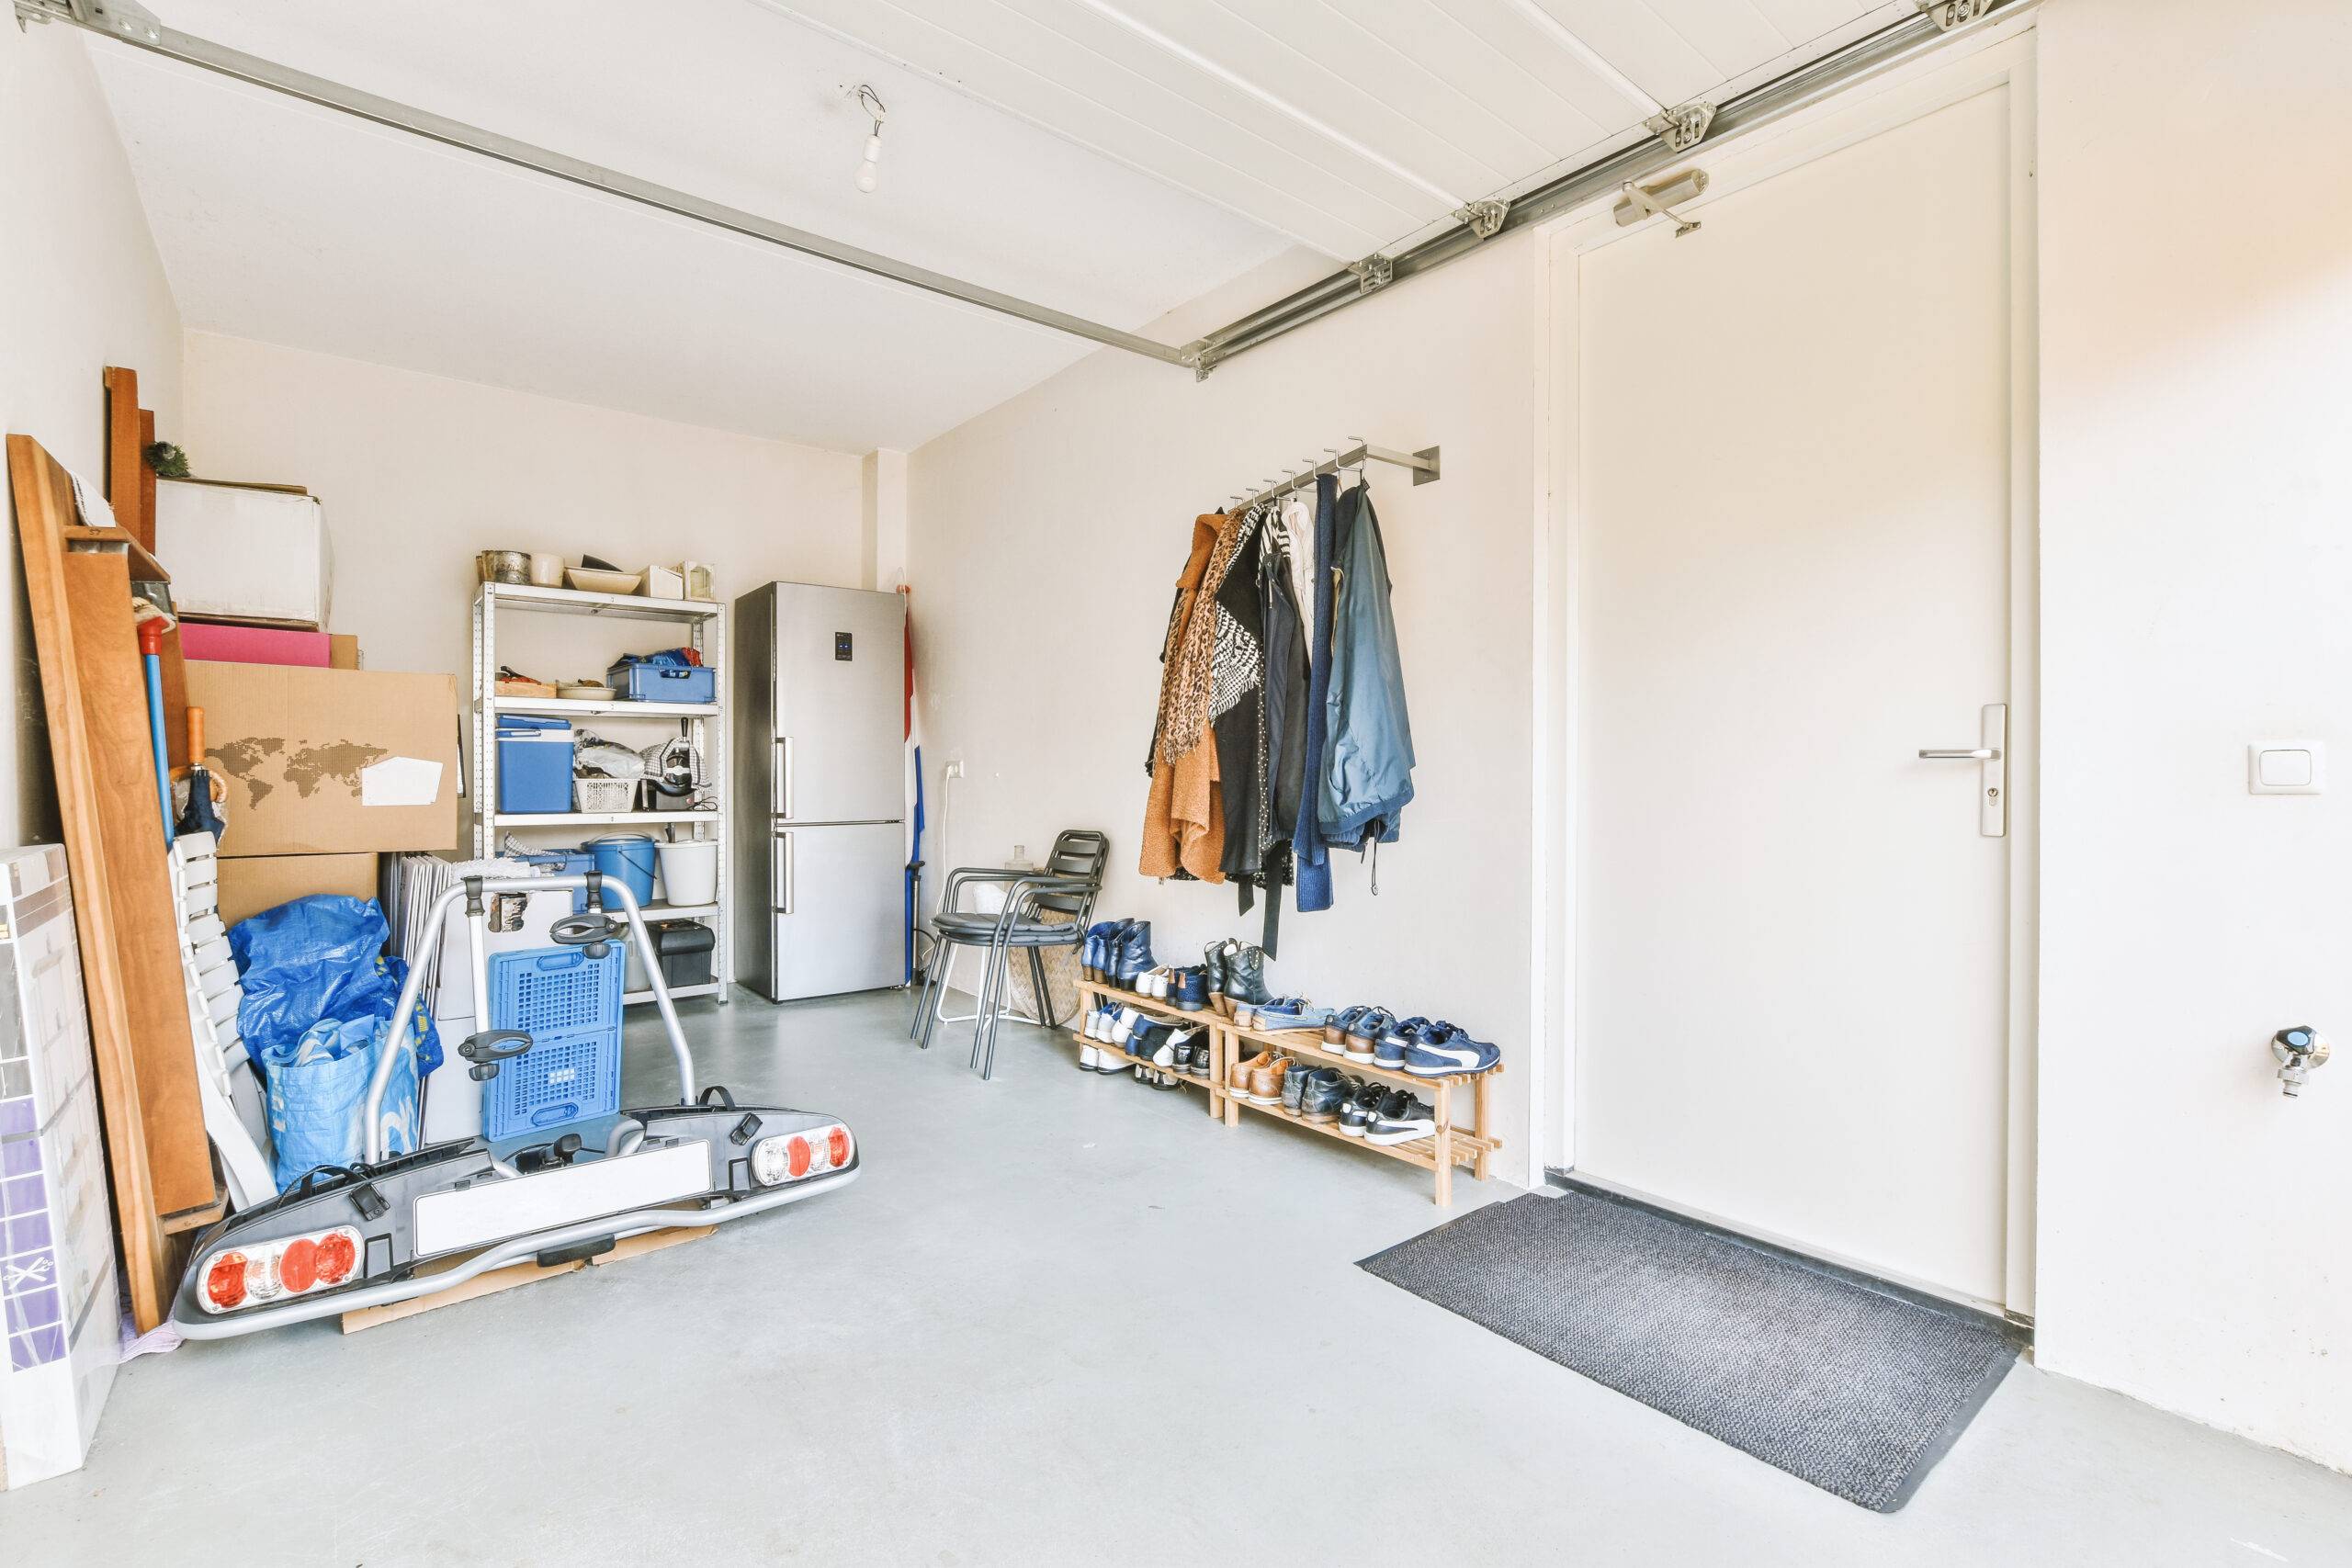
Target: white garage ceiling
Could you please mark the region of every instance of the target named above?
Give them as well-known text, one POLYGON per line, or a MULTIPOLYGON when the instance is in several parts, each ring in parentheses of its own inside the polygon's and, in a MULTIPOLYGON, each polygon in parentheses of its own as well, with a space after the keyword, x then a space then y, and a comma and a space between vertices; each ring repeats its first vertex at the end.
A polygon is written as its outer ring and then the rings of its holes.
MULTIPOLYGON (((1106 323, 1132 330, 1297 244, 1345 260, 1410 240, 1472 197, 1510 193, 1632 140, 1657 106, 1726 96, 1911 11, 1906 0, 153 0, 165 25, 275 62, 1106 323), (880 190, 865 196, 852 182, 868 125, 844 89, 871 81, 889 104, 880 190)), ((854 450, 918 446, 1091 351, 1086 344, 95 39, 89 42, 187 325, 722 428, 854 450)))
POLYGON ((1916 11, 1909 0, 760 0, 963 89, 1342 260, 1401 243, 1472 199, 1514 192, 1645 135, 1642 121, 1663 107, 1729 96, 1916 11))

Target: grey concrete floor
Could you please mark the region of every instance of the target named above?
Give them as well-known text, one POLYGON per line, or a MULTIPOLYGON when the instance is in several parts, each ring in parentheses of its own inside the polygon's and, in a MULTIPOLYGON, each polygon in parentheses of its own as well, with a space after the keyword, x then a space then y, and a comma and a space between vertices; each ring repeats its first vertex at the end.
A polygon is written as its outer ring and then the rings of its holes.
MULTIPOLYGON (((1061 1039, 1008 1025, 994 1083, 966 1071, 959 1030, 924 1055, 904 1043, 905 998, 890 994, 777 1009, 748 999, 684 1009, 711 1082, 843 1116, 860 1135, 866 1168, 852 1188, 656 1255, 547 1281, 347 1338, 321 1324, 140 1359, 123 1372, 85 1471, 0 1497, 0 1565, 236 1564, 241 1568, 810 1561, 839 1564, 1481 1563, 1830 1565, 2352 1563, 2352 1479, 2020 1365, 1903 1513, 1879 1517, 1838 1500, 1361 1272, 1352 1261, 1438 1222, 1418 1171, 1259 1118, 1228 1131, 1207 1119, 1199 1095, 1076 1072, 1061 1039)), ((669 1080, 643 1024, 632 1025, 632 1100, 661 1099, 669 1080)), ((1461 1206, 1513 1194, 1464 1182, 1461 1206)))

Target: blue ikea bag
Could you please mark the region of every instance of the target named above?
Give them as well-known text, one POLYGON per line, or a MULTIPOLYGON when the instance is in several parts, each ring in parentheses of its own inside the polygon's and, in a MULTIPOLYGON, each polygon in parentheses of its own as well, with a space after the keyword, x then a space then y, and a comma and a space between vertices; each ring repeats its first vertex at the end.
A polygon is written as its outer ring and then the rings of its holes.
POLYGON ((386 1128, 385 1155, 411 1153, 417 1145, 421 1104, 415 1053, 391 1045, 389 1006, 385 1013, 342 1021, 322 1020, 290 1044, 271 1045, 257 1055, 266 1082, 276 1178, 281 1190, 318 1166, 354 1166, 364 1157, 367 1145, 364 1121, 368 1089, 383 1049, 397 1051, 381 1107, 386 1128))
MULTIPOLYGON (((229 939, 243 988, 238 1027, 265 1081, 280 1186, 321 1164, 349 1164, 363 1156, 365 1093, 407 969, 404 960, 381 956, 390 930, 375 900, 322 894, 294 900, 250 917, 231 929, 229 939)), ((416 1147, 422 1077, 439 1065, 443 1054, 427 1009, 421 1005, 389 1080, 385 1100, 393 1153, 416 1147)))

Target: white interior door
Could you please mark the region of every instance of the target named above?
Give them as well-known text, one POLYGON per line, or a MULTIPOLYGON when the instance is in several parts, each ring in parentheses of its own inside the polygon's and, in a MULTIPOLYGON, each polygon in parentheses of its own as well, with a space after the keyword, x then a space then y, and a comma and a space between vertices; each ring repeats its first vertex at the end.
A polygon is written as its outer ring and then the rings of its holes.
POLYGON ((1983 777, 1972 761, 1919 760, 1921 748, 1975 749, 1983 706, 2010 701, 2010 157, 2007 90, 1989 90, 1722 197, 1686 238, 1662 224, 1587 253, 1578 262, 1579 642, 1577 1169, 1813 1252, 1985 1302, 2002 1301, 2007 1168, 2008 885, 2013 838, 1982 834, 1983 777))

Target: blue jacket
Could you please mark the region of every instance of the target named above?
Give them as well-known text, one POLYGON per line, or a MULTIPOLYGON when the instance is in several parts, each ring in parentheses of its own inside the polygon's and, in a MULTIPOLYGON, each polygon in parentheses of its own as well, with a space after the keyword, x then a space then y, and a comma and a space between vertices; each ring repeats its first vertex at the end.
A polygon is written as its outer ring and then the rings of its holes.
POLYGON ((1368 490, 1361 484, 1339 499, 1334 559, 1336 593, 1332 617, 1326 745, 1319 777, 1317 816, 1319 831, 1327 845, 1358 847, 1367 841, 1396 842, 1401 811, 1415 795, 1410 774, 1415 760, 1391 604, 1391 588, 1380 531, 1368 490))

